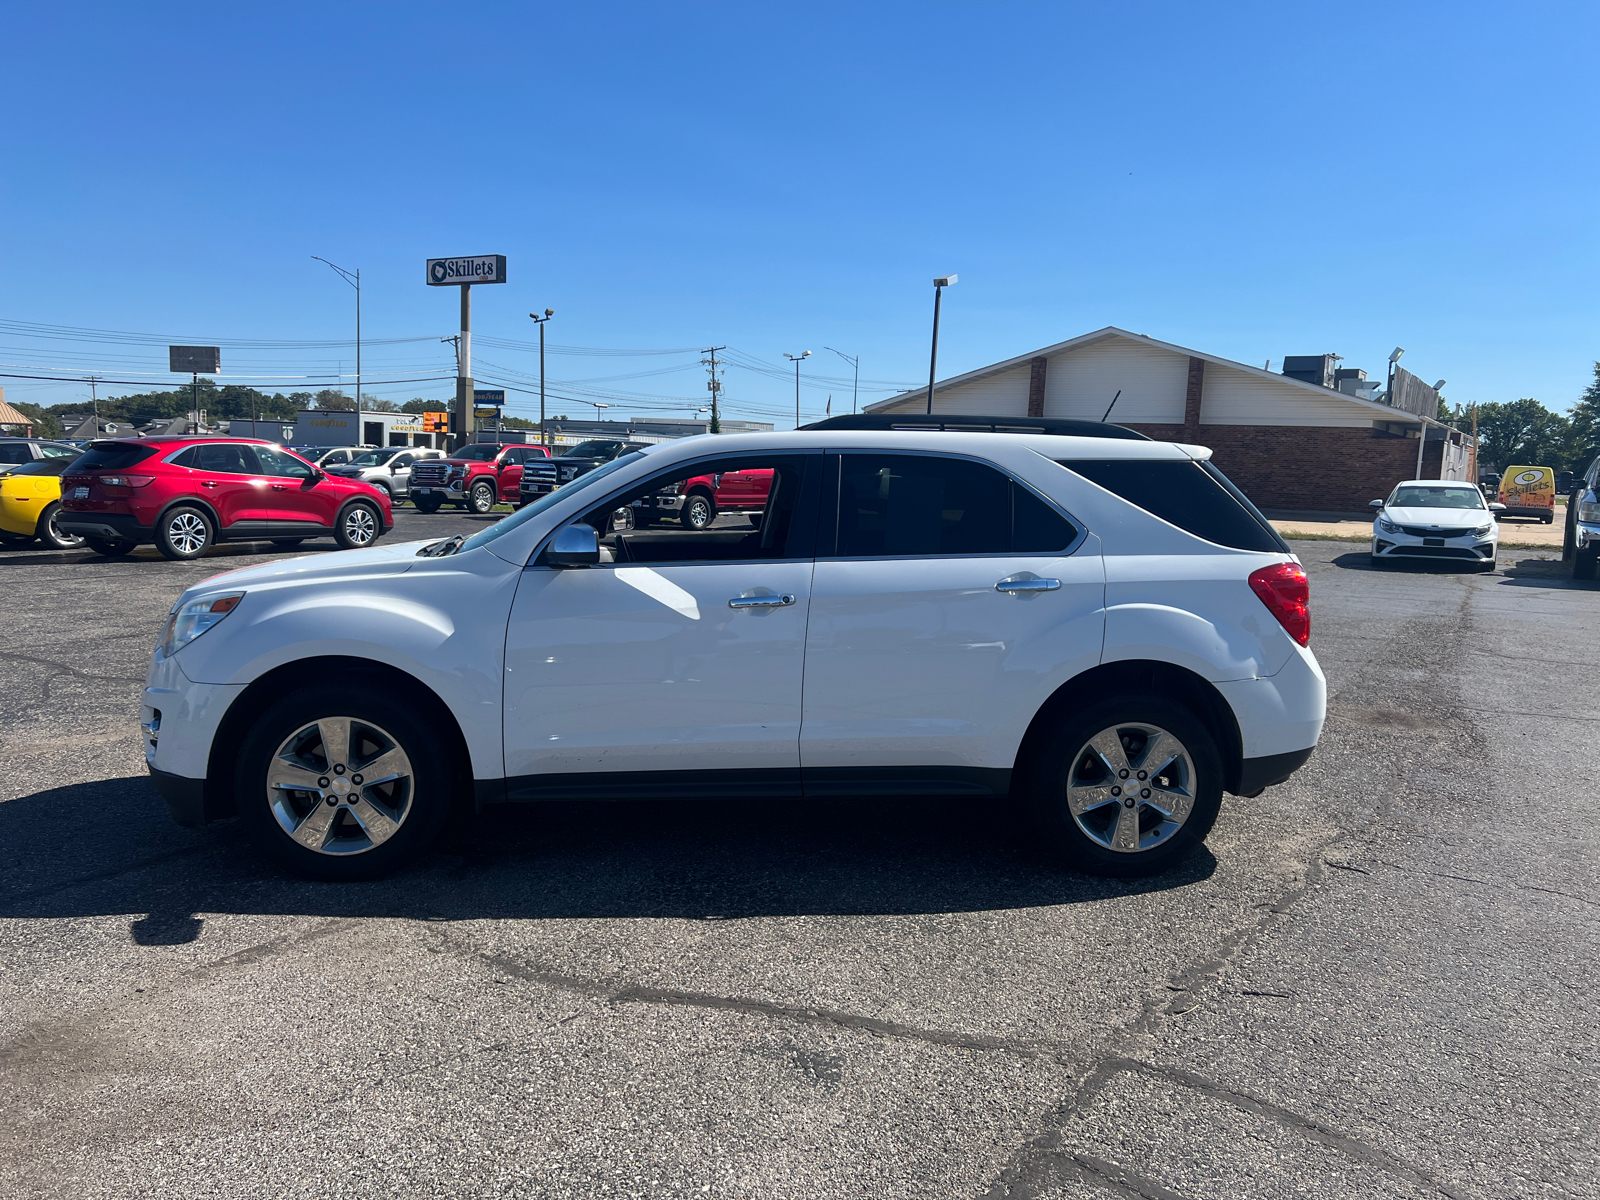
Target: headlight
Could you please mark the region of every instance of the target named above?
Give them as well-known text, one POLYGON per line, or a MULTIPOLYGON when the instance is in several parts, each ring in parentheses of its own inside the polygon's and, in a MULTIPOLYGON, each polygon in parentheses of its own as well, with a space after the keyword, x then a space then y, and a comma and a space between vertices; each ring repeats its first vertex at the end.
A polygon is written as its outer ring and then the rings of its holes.
POLYGON ((1400 527, 1381 517, 1377 520, 1378 527, 1382 532, 1393 535, 1400 533, 1400 527))
POLYGON ((1580 502, 1578 509, 1578 520, 1588 523, 1600 523, 1600 501, 1586 500, 1580 502))
POLYGON ((1495 529, 1495 525, 1492 521, 1478 528, 1473 531, 1473 535, 1480 538, 1488 536, 1495 529))
POLYGON ((240 593, 208 597, 175 606, 157 645, 162 657, 169 657, 219 622, 235 608, 246 593, 240 593))

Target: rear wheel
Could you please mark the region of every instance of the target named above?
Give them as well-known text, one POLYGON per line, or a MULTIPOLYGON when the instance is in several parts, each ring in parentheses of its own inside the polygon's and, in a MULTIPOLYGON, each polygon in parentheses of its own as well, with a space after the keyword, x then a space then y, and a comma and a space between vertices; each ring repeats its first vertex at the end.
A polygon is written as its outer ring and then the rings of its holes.
POLYGON ((1186 708, 1155 695, 1131 694, 1112 697, 1070 715, 1040 740, 1023 775, 1025 794, 1037 826, 1071 865, 1090 873, 1127 877, 1154 874, 1175 866, 1204 840, 1219 811, 1222 792, 1222 759, 1215 742, 1203 723, 1186 708))
POLYGON ((109 557, 116 557, 126 554, 134 548, 134 543, 130 541, 104 538, 88 535, 84 537, 84 544, 98 555, 109 557))
POLYGON ((199 508, 187 505, 178 505, 164 513, 156 524, 154 541, 159 553, 171 560, 191 560, 204 555, 212 546, 215 540, 215 531, 208 516, 199 508))
POLYGON ((326 687, 304 688, 279 700, 253 726, 240 753, 234 782, 240 820, 261 849, 289 870, 315 878, 338 881, 370 878, 395 869, 418 855, 435 838, 450 812, 454 774, 437 734, 418 713, 370 685, 359 683, 330 692, 326 687))
POLYGON ((469 497, 470 510, 480 515, 490 513, 496 501, 496 489, 494 485, 485 481, 473 485, 469 497))
POLYGON ((45 508, 38 521, 36 536, 47 546, 57 549, 71 549, 79 547, 85 543, 82 536, 63 533, 58 527, 58 521, 61 511, 60 502, 53 502, 45 508))
POLYGON ((437 497, 430 495, 417 495, 412 498, 412 503, 417 510, 426 514, 437 513, 442 506, 443 501, 437 497))
POLYGON ((381 518, 377 510, 369 504, 358 502, 350 505, 341 512, 335 530, 335 538, 341 549, 361 549, 372 545, 382 533, 381 518))
POLYGON ((716 511, 712 498, 704 493, 696 492, 687 497, 684 503, 681 515, 681 522, 686 529, 702 530, 710 526, 715 519, 716 511))

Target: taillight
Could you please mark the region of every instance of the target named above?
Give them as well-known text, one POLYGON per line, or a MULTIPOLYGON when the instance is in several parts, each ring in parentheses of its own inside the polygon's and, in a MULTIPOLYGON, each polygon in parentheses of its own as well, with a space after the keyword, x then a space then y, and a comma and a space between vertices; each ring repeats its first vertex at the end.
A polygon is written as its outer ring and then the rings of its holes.
POLYGON ((1292 563, 1278 563, 1253 571, 1248 578, 1249 586, 1290 635, 1302 646, 1308 645, 1310 632, 1309 587, 1307 576, 1299 565, 1292 563))
POLYGON ((103 475, 98 477, 101 484, 111 486, 140 487, 147 485, 153 481, 154 477, 146 475, 103 475))

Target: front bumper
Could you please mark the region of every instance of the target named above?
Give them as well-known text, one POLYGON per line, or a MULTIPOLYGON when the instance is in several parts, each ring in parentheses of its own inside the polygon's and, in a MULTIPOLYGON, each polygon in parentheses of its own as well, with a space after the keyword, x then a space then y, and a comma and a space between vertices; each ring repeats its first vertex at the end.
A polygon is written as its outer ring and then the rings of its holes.
POLYGON ((171 816, 178 825, 191 828, 202 826, 209 820, 205 806, 205 780, 184 777, 159 770, 153 766, 148 766, 152 781, 166 802, 171 816))
POLYGON ((1578 548, 1586 550, 1600 548, 1600 524, 1577 521, 1574 523, 1575 541, 1578 548))
POLYGON ((446 502, 463 503, 467 498, 466 492, 457 487, 446 485, 416 485, 409 488, 406 496, 413 498, 420 496, 430 496, 438 498, 446 502))
POLYGON ((1493 562, 1496 557, 1498 542, 1496 528, 1483 538, 1475 535, 1448 537, 1416 536, 1404 532, 1388 533, 1374 527, 1371 553, 1378 558, 1412 558, 1439 559, 1478 563, 1493 562))

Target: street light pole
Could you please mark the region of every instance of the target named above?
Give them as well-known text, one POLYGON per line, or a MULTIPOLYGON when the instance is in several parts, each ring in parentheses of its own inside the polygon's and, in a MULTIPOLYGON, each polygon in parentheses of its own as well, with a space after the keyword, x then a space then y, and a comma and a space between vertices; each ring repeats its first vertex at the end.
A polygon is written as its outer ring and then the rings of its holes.
POLYGON ((940 310, 940 301, 943 287, 955 284, 958 278, 955 274, 934 278, 935 294, 930 361, 930 374, 927 395, 926 411, 928 415, 932 415, 937 356, 940 310))
POLYGON ((549 446, 546 430, 545 367, 545 323, 553 316, 554 310, 547 307, 542 317, 533 313, 528 314, 538 325, 540 342, 540 425, 541 445, 549 446))
POLYGON ((344 269, 319 256, 310 256, 317 261, 322 261, 354 287, 356 295, 356 353, 357 357, 356 410, 360 413, 362 401, 361 340, 360 272, 358 268, 353 272, 344 269))
POLYGON ((811 351, 807 350, 798 356, 786 353, 784 356, 794 362, 795 368, 795 392, 796 414, 796 429, 800 427, 801 416, 800 407, 800 364, 803 359, 810 356, 811 351))
POLYGON ((824 348, 830 350, 852 366, 854 371, 852 399, 852 415, 857 411, 857 402, 859 379, 859 355, 853 358, 834 348, 826 346, 824 348))

